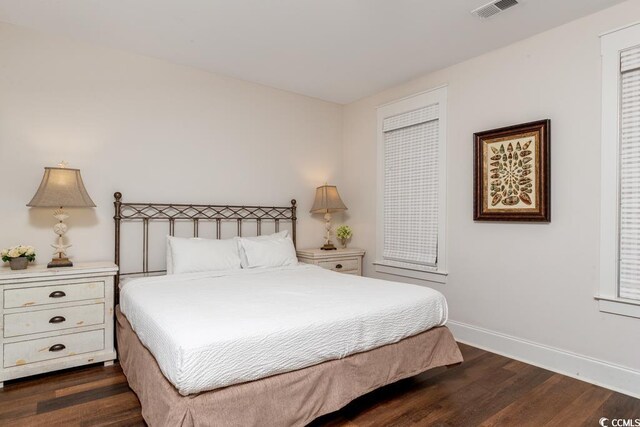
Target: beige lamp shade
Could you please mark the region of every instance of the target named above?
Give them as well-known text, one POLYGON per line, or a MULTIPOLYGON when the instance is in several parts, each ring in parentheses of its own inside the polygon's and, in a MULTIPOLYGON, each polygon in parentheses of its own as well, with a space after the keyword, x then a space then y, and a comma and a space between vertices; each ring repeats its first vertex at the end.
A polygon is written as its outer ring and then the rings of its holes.
POLYGON ((336 186, 324 185, 317 188, 314 203, 310 211, 312 213, 329 213, 347 210, 347 208, 341 199, 337 190, 336 186))
POLYGON ((57 167, 45 167, 45 171, 40 185, 36 193, 26 206, 33 207, 94 207, 96 206, 88 194, 85 188, 80 174, 80 170, 76 169, 57 167))

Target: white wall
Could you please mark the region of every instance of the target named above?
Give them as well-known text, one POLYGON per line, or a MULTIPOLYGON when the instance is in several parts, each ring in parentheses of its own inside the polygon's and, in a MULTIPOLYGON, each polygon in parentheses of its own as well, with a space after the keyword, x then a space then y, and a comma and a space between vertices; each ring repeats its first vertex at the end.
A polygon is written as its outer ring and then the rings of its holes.
POLYGON ((312 218, 308 212, 316 186, 328 181, 339 183, 342 106, 137 55, 49 36, 6 24, 0 24, 0 160, 2 225, 0 229, 0 247, 19 243, 36 245, 39 263, 50 261, 54 235, 51 229, 54 222, 50 209, 30 209, 25 206, 37 188, 45 166, 53 166, 63 159, 72 167, 80 168, 88 191, 98 207, 94 210, 72 209, 68 235, 73 245, 69 252, 76 261, 109 260, 113 258, 113 193, 120 190, 127 201, 190 202, 233 204, 257 203, 287 205, 294 196, 299 202, 299 245, 304 246, 321 244, 323 231, 322 218, 312 218))
MULTIPOLYGON (((376 168, 376 106, 443 84, 448 84, 447 196, 448 200, 448 281, 446 285, 428 284, 446 294, 454 321, 532 342, 582 356, 634 369, 636 381, 640 375, 640 320, 601 313, 595 300, 599 270, 600 114, 601 106, 600 33, 640 19, 640 1, 634 0, 440 71, 422 77, 346 106, 344 111, 343 134, 345 165, 342 193, 350 208, 348 221, 354 228, 353 245, 367 249, 365 275, 404 280, 375 273, 371 263, 375 257, 376 168), (545 118, 551 119, 552 219, 550 224, 481 223, 472 221, 472 186, 473 132, 545 118)), ((569 368, 570 374, 583 375, 578 366, 569 368)), ((640 382, 636 382, 634 391, 640 395, 640 382)), ((545 364, 530 354, 530 361, 545 364)))

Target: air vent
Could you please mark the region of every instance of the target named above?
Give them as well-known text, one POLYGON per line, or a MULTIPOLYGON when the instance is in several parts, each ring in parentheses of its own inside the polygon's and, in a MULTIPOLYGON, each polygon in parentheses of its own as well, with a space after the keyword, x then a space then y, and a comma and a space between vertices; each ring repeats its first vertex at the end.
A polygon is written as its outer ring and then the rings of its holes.
POLYGON ((471 12, 472 14, 481 18, 481 19, 485 19, 497 14, 507 9, 519 4, 519 0, 495 0, 491 2, 476 9, 471 12))

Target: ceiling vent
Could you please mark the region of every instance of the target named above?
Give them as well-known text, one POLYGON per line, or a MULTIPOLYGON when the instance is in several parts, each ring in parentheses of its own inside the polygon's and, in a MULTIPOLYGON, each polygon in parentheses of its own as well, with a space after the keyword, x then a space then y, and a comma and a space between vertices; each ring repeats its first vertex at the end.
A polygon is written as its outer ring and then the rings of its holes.
POLYGON ((520 3, 518 0, 495 0, 491 2, 476 9, 471 12, 473 15, 477 16, 482 19, 485 19, 497 14, 520 3))

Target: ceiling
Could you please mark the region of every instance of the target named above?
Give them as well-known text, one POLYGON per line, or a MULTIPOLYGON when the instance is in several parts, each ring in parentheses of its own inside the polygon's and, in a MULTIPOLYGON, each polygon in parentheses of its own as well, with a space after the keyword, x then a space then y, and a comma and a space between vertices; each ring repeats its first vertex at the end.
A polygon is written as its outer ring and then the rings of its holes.
POLYGON ((522 0, 521 4, 486 20, 473 17, 469 12, 488 0, 46 0, 0 0, 0 21, 135 52, 338 103, 348 103, 423 74, 475 56, 618 3, 623 0, 522 0))

